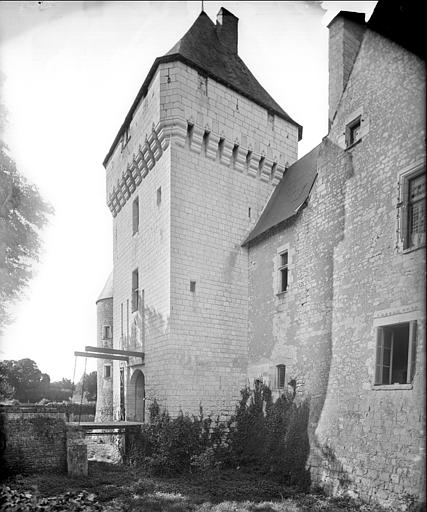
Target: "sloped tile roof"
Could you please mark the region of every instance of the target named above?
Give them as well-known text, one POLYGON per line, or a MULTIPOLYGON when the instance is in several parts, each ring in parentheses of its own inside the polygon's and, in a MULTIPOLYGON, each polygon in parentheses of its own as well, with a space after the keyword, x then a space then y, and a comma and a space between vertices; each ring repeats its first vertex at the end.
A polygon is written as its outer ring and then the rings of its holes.
POLYGON ((182 62, 239 93, 292 124, 298 127, 299 141, 302 137, 302 126, 295 122, 278 104, 259 83, 239 56, 228 49, 220 40, 217 35, 216 26, 203 10, 188 31, 171 50, 161 57, 156 58, 113 143, 103 163, 105 167, 123 133, 130 122, 139 102, 146 94, 150 83, 159 64, 177 61, 182 62))
POLYGON ((304 204, 308 197, 316 177, 317 173, 317 161, 321 144, 320 144, 288 168, 284 174, 282 179, 274 190, 257 223, 242 245, 245 245, 254 240, 267 231, 282 222, 291 218, 298 213, 300 207, 304 204))

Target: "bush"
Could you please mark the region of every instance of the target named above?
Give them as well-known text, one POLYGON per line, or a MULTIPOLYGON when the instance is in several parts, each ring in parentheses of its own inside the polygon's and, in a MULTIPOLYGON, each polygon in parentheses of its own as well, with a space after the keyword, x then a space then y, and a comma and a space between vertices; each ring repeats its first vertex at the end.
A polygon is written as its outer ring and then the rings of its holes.
POLYGON ((309 478, 305 466, 309 451, 309 447, 307 431, 309 409, 306 401, 299 404, 295 403, 295 393, 283 393, 274 403, 269 387, 260 382, 256 382, 254 389, 244 388, 241 392, 241 398, 231 422, 228 435, 228 464, 233 467, 239 467, 273 476, 281 482, 306 487, 309 482, 309 478))
POLYGON ((309 450, 307 430, 309 408, 305 402, 298 404, 294 402, 295 395, 285 393, 274 402, 269 388, 258 381, 253 390, 245 387, 241 392, 241 397, 234 414, 228 422, 213 421, 210 416, 204 417, 202 407, 198 416, 185 415, 181 412, 176 418, 171 418, 167 411, 161 411, 156 401, 150 408, 150 421, 133 439, 128 451, 130 463, 147 467, 153 475, 170 475, 193 472, 205 477, 213 478, 219 474, 219 467, 239 468, 273 476, 281 482, 306 487, 309 483, 308 473, 305 468, 309 450))
POLYGON ((193 416, 185 415, 181 412, 176 418, 172 419, 167 411, 160 411, 158 404, 154 402, 150 408, 150 423, 143 426, 141 432, 135 435, 129 450, 129 459, 132 464, 145 464, 155 475, 170 475, 194 470, 197 466, 194 462, 208 447, 212 447, 214 441, 218 436, 211 427, 212 421, 210 417, 204 417, 201 408, 199 416, 193 416))

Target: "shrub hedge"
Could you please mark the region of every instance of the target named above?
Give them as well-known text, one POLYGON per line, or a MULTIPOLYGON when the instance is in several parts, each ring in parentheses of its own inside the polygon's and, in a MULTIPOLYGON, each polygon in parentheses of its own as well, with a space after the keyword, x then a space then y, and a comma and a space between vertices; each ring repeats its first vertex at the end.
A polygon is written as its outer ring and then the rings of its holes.
POLYGON ((277 400, 273 402, 271 390, 259 381, 253 390, 247 387, 241 391, 241 398, 232 417, 226 423, 203 414, 202 406, 197 417, 181 413, 173 419, 166 410, 161 410, 155 401, 150 408, 150 420, 132 440, 128 450, 130 464, 143 465, 154 475, 172 475, 193 472, 205 478, 214 478, 218 473, 220 468, 238 468, 272 476, 281 482, 302 487, 309 485, 309 477, 305 467, 309 449, 307 430, 309 408, 306 402, 296 403, 294 394, 283 393, 277 400))

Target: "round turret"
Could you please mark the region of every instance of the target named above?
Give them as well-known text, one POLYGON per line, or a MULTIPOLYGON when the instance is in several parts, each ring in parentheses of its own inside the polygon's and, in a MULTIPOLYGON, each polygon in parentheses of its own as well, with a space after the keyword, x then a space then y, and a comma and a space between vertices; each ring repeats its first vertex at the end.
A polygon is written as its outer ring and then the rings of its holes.
MULTIPOLYGON (((96 302, 97 308, 97 347, 102 348, 113 348, 113 274, 111 273, 106 282, 96 302)), ((106 359, 97 359, 97 397, 95 421, 108 421, 113 419, 113 369, 112 360, 106 359)))

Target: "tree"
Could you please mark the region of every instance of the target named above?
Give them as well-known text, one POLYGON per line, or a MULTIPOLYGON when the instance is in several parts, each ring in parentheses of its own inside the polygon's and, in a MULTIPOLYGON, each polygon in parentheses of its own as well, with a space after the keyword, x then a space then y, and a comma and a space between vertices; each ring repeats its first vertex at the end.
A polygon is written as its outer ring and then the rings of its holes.
MULTIPOLYGON (((0 284, 0 333, 9 319, 7 312, 7 306, 18 299, 23 289, 28 285, 33 273, 33 265, 39 258, 41 244, 40 235, 40 230, 46 223, 49 215, 53 213, 53 208, 42 199, 36 187, 28 182, 17 170, 15 162, 8 153, 8 149, 2 140, 5 121, 5 107, 0 103, 0 284)), ((0 87, 2 80, 0 75, 0 87)))
POLYGON ((63 378, 62 380, 50 383, 49 390, 46 398, 52 401, 56 402, 60 402, 69 400, 72 396, 73 392, 73 385, 70 379, 63 378))
POLYGON ((84 398, 87 402, 96 401, 97 395, 97 373, 98 372, 94 371, 89 374, 83 375, 78 383, 77 383, 73 397, 74 401, 80 401, 82 393, 82 389, 83 387, 84 398))
POLYGON ((26 358, 18 361, 12 360, 7 360, 0 363, 0 375, 4 376, 3 383, 13 390, 13 397, 21 402, 38 402, 48 394, 50 381, 49 375, 41 372, 33 360, 26 358))

